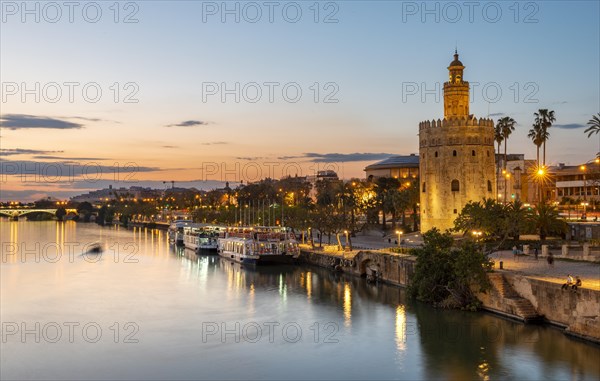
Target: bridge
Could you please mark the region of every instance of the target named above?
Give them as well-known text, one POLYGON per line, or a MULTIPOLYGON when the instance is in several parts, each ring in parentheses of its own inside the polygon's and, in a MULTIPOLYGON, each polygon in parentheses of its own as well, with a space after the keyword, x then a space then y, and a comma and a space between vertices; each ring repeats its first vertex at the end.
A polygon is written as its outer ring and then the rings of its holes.
MULTIPOLYGON (((21 216, 31 213, 41 212, 56 215, 57 209, 33 208, 9 208, 11 209, 2 208, 0 211, 0 215, 4 215, 12 218, 17 219, 21 216)), ((77 209, 70 208, 65 210, 67 214, 73 213, 77 214, 77 209)))

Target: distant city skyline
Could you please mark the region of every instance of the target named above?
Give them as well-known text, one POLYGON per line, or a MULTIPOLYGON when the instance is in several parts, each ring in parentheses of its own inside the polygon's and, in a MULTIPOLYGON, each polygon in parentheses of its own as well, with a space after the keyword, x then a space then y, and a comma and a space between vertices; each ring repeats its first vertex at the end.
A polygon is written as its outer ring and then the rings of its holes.
POLYGON ((71 10, 59 2, 55 9, 39 2, 30 2, 26 11, 20 2, 1 2, 0 47, 1 109, 0 113, 1 165, 0 201, 33 200, 48 196, 64 198, 99 188, 139 186, 161 188, 173 179, 177 186, 212 190, 229 180, 232 184, 288 175, 310 175, 319 170, 334 169, 342 178, 363 177, 365 166, 393 155, 418 153, 418 122, 443 118, 442 86, 456 47, 465 66, 465 80, 471 83, 471 111, 477 118, 512 116, 518 125, 508 141, 508 150, 535 160, 536 148, 527 136, 537 109, 554 109, 557 118, 546 147, 549 164, 579 164, 592 160, 600 149, 598 136, 588 139, 583 132, 589 119, 600 111, 600 4, 592 1, 510 2, 369 2, 273 3, 272 8, 260 2, 153 2, 81 3, 71 10))

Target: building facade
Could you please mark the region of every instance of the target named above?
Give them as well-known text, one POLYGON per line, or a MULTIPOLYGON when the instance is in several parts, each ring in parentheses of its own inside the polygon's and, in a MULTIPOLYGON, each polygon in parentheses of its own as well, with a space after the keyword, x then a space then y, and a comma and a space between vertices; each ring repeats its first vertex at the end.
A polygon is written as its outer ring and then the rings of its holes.
POLYGON ((421 122, 419 126, 420 156, 420 169, 421 195, 420 200, 421 231, 424 232, 434 227, 443 231, 453 227, 454 220, 469 201, 479 201, 485 198, 496 198, 496 187, 494 137, 494 123, 492 119, 477 118, 469 113, 469 83, 463 80, 464 66, 455 52, 454 59, 448 67, 449 81, 444 84, 444 118, 435 120, 421 122))
POLYGON ((419 164, 419 157, 416 153, 411 155, 397 156, 393 156, 373 164, 367 166, 364 170, 366 173, 366 179, 373 178, 387 177, 399 179, 414 179, 418 178, 419 164))
POLYGON ((560 162, 558 166, 550 167, 549 170, 554 187, 553 194, 555 200, 560 202, 567 197, 578 202, 600 201, 600 160, 577 165, 566 165, 560 162))
POLYGON ((498 187, 497 201, 502 202, 511 202, 515 200, 519 200, 525 204, 533 204, 538 202, 539 196, 539 192, 538 185, 533 174, 537 167, 536 160, 525 159, 524 154, 508 154, 506 158, 506 166, 504 163, 504 154, 497 154, 496 158, 498 165, 497 175, 498 187))

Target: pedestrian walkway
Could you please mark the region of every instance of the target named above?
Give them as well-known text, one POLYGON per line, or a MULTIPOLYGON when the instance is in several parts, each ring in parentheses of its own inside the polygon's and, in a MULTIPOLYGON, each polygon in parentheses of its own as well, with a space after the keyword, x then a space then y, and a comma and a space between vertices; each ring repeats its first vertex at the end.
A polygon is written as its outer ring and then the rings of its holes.
POLYGON ((591 289, 600 290, 600 264, 589 262, 581 262, 569 260, 562 260, 555 255, 553 265, 548 265, 546 258, 540 256, 537 261, 533 255, 519 255, 515 259, 511 250, 494 252, 491 257, 496 263, 496 269, 500 268, 498 262, 502 260, 504 270, 516 272, 533 278, 561 284, 565 283, 568 275, 579 276, 583 283, 582 287, 591 289))

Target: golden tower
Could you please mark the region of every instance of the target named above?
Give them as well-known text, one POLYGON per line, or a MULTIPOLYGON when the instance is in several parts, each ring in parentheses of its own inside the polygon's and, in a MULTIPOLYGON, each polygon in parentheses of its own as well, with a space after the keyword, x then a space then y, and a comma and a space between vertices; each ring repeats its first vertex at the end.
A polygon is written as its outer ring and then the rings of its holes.
POLYGON ((434 227, 443 231, 453 227, 454 220, 466 203, 494 197, 495 172, 494 123, 491 119, 477 118, 469 114, 469 83, 463 80, 463 72, 465 68, 455 51, 454 59, 448 67, 449 81, 444 84, 444 118, 419 123, 421 198, 420 196, 421 229, 422 233, 434 227))

